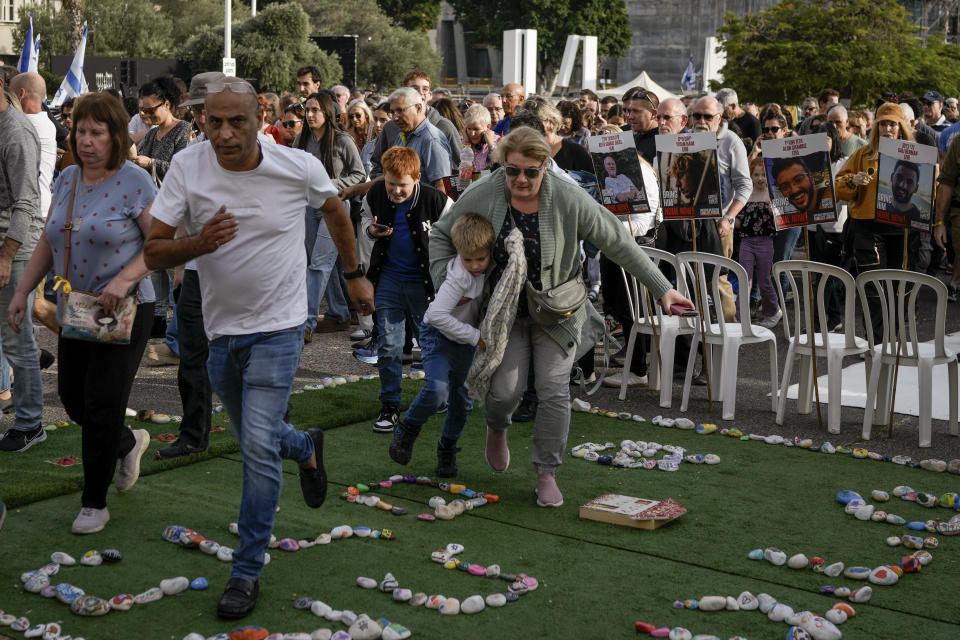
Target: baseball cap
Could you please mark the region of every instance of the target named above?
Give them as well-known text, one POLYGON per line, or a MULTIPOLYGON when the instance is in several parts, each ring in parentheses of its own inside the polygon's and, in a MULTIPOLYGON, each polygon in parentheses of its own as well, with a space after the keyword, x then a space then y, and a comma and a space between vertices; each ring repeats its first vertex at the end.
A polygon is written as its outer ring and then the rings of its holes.
POLYGON ((188 95, 188 99, 178 106, 183 107, 190 106, 204 103, 207 92, 206 88, 207 84, 221 81, 227 76, 221 72, 205 72, 194 75, 191 80, 188 95))
POLYGON ((922 95, 922 100, 928 102, 939 102, 942 104, 944 101, 942 94, 935 90, 931 90, 922 95))

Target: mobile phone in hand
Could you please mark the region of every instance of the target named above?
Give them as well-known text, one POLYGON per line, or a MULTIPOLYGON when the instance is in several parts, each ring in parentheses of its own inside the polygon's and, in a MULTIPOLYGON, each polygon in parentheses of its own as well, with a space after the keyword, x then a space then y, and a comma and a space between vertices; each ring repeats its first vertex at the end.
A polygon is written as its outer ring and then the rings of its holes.
POLYGON ((384 233, 388 232, 391 228, 390 226, 378 223, 371 223, 369 226, 372 230, 378 233, 384 233))
POLYGON ((687 304, 677 303, 670 306, 671 314, 683 317, 691 317, 697 315, 697 309, 691 304, 687 304))

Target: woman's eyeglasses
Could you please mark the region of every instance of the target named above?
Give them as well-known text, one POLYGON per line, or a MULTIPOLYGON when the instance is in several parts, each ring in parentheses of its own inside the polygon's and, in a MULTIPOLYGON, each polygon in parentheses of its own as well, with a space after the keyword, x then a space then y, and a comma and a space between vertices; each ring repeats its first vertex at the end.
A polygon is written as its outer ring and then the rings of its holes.
POLYGON ((763 127, 762 129, 762 133, 776 133, 780 131, 781 127, 777 126, 774 126, 770 127, 763 127))
POLYGON ((362 120, 364 116, 364 114, 360 113, 357 113, 353 114, 348 114, 347 118, 352 120, 354 119, 358 120, 362 120))
POLYGON ((508 177, 514 178, 518 177, 521 173, 529 180, 533 180, 537 178, 543 170, 543 164, 539 167, 530 167, 522 169, 518 167, 510 165, 505 165, 505 172, 508 177))
POLYGON ((139 112, 148 115, 153 115, 158 109, 165 105, 163 102, 153 107, 148 107, 144 105, 139 105, 139 112))
POLYGON ((302 120, 286 120, 281 123, 283 127, 290 129, 295 128, 299 124, 303 122, 302 120))

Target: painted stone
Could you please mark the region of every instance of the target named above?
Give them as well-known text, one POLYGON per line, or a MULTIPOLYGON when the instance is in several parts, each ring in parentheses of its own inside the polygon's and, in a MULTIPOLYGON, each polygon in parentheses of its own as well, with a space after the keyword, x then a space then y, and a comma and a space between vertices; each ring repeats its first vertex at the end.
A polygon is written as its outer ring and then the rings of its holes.
POLYGON ((428 597, 424 604, 425 607, 429 609, 439 609, 443 604, 447 600, 445 596, 437 594, 438 595, 432 595, 428 597))
POLYGON ((796 626, 793 626, 788 629, 786 636, 787 640, 810 640, 811 636, 807 631, 800 627, 796 626))
POLYGON ((13 631, 23 632, 30 628, 30 623, 28 618, 22 616, 17 618, 16 618, 10 626, 13 631))
POLYGON ((867 567, 853 566, 845 569, 843 573, 844 576, 850 579, 857 580, 866 580, 872 571, 867 567))
POLYGON ((910 487, 905 485, 900 485, 895 487, 892 494, 896 497, 901 497, 901 498, 905 495, 911 494, 916 492, 910 487))
POLYGON ((736 611, 740 608, 736 598, 729 596, 725 596, 725 609, 731 611, 736 611))
POLYGON ((221 546, 217 551, 216 555, 217 559, 226 562, 232 562, 233 558, 233 549, 229 547, 225 546, 221 546))
POLYGON ((396 579, 393 574, 388 572, 384 577, 379 584, 379 588, 381 592, 387 593, 391 592, 396 589, 399 585, 396 579))
POLYGON ((503 593, 494 593, 486 596, 485 600, 485 604, 490 607, 494 608, 503 607, 507 602, 507 600, 503 593))
POLYGON ((122 555, 120 551, 115 549, 106 549, 100 552, 103 562, 110 563, 114 563, 118 562, 122 559, 122 555))
POLYGON ((298 598, 294 603, 294 608, 298 610, 309 610, 314 600, 313 598, 307 596, 303 596, 298 598))
POLYGON ((110 612, 111 608, 109 602, 96 596, 90 595, 85 595, 74 600, 71 606, 71 611, 76 615, 93 617, 105 615, 110 612))
POLYGON ((783 551, 774 547, 769 547, 764 550, 764 559, 776 566, 781 566, 786 563, 787 557, 783 551))
POLYGON ((834 594, 838 597, 848 597, 853 592, 850 588, 843 586, 835 588, 834 594))
POLYGON ((381 618, 380 623, 383 628, 382 634, 381 636, 382 640, 404 640, 411 637, 412 632, 401 624, 395 622, 391 622, 385 619, 381 618))
POLYGON ((294 552, 299 550, 299 544, 293 539, 289 538, 285 538, 279 541, 278 548, 284 551, 290 552, 294 552))
POLYGON ((357 585, 365 589, 376 589, 378 585, 377 580, 367 577, 361 576, 356 579, 357 585))
POLYGON ((314 541, 319 545, 324 545, 329 544, 332 540, 332 536, 328 533, 321 533, 314 541))
POLYGON ((426 603, 428 598, 427 594, 420 592, 415 592, 409 601, 408 604, 415 607, 422 606, 426 603))
POLYGON ((451 597, 444 600, 444 602, 439 606, 439 610, 442 615, 458 615, 461 609, 460 600, 451 597))
POLYGON ((748 554, 748 558, 754 560, 759 560, 763 559, 764 555, 764 549, 752 549, 748 554))
POLYGON ((198 577, 190 582, 190 589, 195 590, 204 590, 208 588, 209 584, 208 580, 204 577, 198 577))
POLYGON ((189 580, 185 577, 180 576, 172 578, 165 579, 160 582, 160 588, 164 595, 175 595, 181 593, 189 588, 189 580))
MULTIPOLYGON (((346 626, 350 626, 354 624, 360 617, 354 612, 350 610, 342 610, 340 616, 339 621, 346 626)), ((366 614, 361 614, 362 616, 366 616, 366 614)))
POLYGON ((886 538, 886 543, 890 546, 898 546, 902 544, 902 539, 897 536, 891 536, 886 538))
POLYGON ((782 603, 778 603, 768 612, 768 618, 773 621, 778 622, 783 621, 794 614, 792 607, 782 603))
POLYGON ((160 587, 153 587, 133 597, 135 604, 145 604, 154 602, 164 597, 164 593, 160 587))
POLYGON ((906 520, 902 517, 898 515, 892 513, 887 515, 886 520, 887 523, 899 526, 906 524, 906 520))
POLYGON ((829 565, 825 567, 823 573, 830 577, 836 577, 840 575, 844 570, 845 566, 843 562, 837 562, 829 565))
POLYGON ((870 573, 868 578, 871 583, 879 585, 892 585, 897 583, 899 579, 899 575, 884 565, 873 569, 870 573))
POLYGON ((472 595, 464 600, 461 604, 460 607, 461 612, 465 614, 473 614, 481 612, 486 606, 483 597, 479 595, 472 595))
POLYGON ((878 502, 885 502, 890 499, 890 495, 886 491, 878 490, 872 490, 871 495, 872 499, 878 502))
POLYGON ((864 521, 870 520, 875 508, 873 504, 866 504, 856 509, 854 513, 854 517, 859 520, 864 521))
POLYGON ((759 605, 759 609, 761 612, 766 614, 770 612, 776 604, 777 602, 773 597, 768 594, 764 593, 757 594, 757 598, 759 605))
POLYGON ((911 555, 917 559, 921 566, 927 566, 932 562, 933 558, 929 551, 924 550, 920 550, 911 555))
POLYGON ((109 602, 111 608, 120 611, 126 611, 133 607, 134 601, 134 596, 130 594, 120 594, 113 597, 109 602))
POLYGON ((705 596, 699 600, 699 608, 704 611, 716 611, 723 610, 726 606, 726 597, 722 596, 705 596))
POLYGON ((676 627, 671 629, 667 639, 672 640, 692 640, 693 636, 691 632, 684 628, 680 627, 676 627))
POLYGON ((34 572, 26 581, 24 584, 24 589, 31 593, 39 593, 46 587, 50 585, 50 579, 46 574, 38 572, 34 572))
POLYGON ((870 521, 881 522, 886 521, 887 512, 880 510, 874 510, 870 517, 870 521))
POLYGON ((872 587, 868 586, 863 586, 852 591, 848 596, 850 601, 856 603, 865 603, 869 601, 872 596, 872 587))
POLYGON ((76 560, 71 556, 64 552, 57 551, 51 554, 51 562, 66 566, 72 566, 76 564, 76 560))
POLYGON ((802 627, 809 635, 814 640, 838 640, 843 636, 834 624, 825 618, 818 616, 812 616, 802 627))
POLYGON ((331 537, 334 539, 341 539, 350 537, 354 534, 351 526, 347 525, 341 525, 333 528, 330 532, 331 537))
POLYGON ((809 559, 804 554, 800 553, 801 554, 796 554, 790 557, 787 562, 787 567, 794 569, 805 569, 809 564, 809 559))
POLYGON ((310 605, 310 612, 317 616, 326 618, 328 614, 329 615, 331 611, 331 607, 325 603, 318 600, 314 600, 310 605))
POLYGON ((944 472, 947 468, 947 461, 936 459, 925 459, 920 462, 921 469, 922 468, 929 471, 938 472, 944 472))
POLYGON ((55 593, 56 599, 65 604, 71 604, 77 598, 86 594, 82 589, 66 583, 61 583, 56 586, 55 593))
POLYGON ((749 591, 744 591, 738 596, 737 601, 740 610, 750 611, 758 609, 759 604, 757 598, 749 591))
POLYGON ((412 599, 413 593, 410 589, 402 588, 396 588, 392 593, 392 597, 394 601, 402 602, 406 602, 412 599))

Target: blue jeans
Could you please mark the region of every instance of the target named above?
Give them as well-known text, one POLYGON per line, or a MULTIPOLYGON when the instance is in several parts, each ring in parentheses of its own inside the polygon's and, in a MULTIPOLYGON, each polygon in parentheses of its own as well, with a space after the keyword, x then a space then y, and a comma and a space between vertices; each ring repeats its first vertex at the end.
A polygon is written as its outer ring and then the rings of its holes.
POLYGON ((238 521, 240 544, 235 553, 231 576, 257 581, 263 565, 263 555, 270 538, 282 485, 282 459, 305 462, 313 454, 313 443, 308 434, 295 428, 283 420, 303 345, 303 326, 281 330, 243 335, 221 337, 210 342, 208 368, 211 384, 222 400, 230 416, 233 432, 240 444, 243 461, 242 495, 238 521))
POLYGON ((401 282, 394 280, 385 274, 381 274, 376 287, 375 296, 375 321, 379 337, 378 364, 380 379, 380 401, 383 406, 398 407, 401 398, 402 350, 405 332, 405 320, 409 320, 415 335, 419 340, 420 325, 427 306, 426 296, 422 282, 401 282))
MULTIPOLYGON (((804 227, 798 226, 788 228, 777 232, 774 242, 773 264, 785 260, 790 260, 799 238, 804 227)), ((780 276, 782 290, 785 294, 791 289, 785 273, 780 276)))
POLYGON ((421 427, 450 398, 439 445, 448 450, 455 447, 466 421, 472 411, 472 402, 465 384, 476 346, 459 343, 446 338, 441 332, 429 324, 424 322, 421 326, 419 342, 421 348, 426 383, 407 410, 405 422, 412 432, 419 433, 421 427))
POLYGON ((174 305, 174 311, 169 322, 168 321, 164 342, 173 353, 179 357, 180 353, 178 338, 178 331, 177 308, 180 304, 178 303, 174 305))
MULTIPOLYGON (((12 391, 15 413, 14 429, 25 431, 33 430, 41 424, 43 404, 43 393, 37 345, 34 335, 31 310, 35 299, 35 288, 27 296, 25 313, 18 333, 14 332, 5 322, 0 322, 0 334, 3 355, 13 368, 15 381, 12 391)), ((0 292, 0 314, 5 318, 15 290, 24 273, 27 264, 27 260, 16 260, 12 262, 9 282, 0 292)))
POLYGON ((349 312, 344 301, 339 308, 336 303, 340 300, 331 300, 329 282, 339 254, 320 211, 308 206, 305 213, 305 246, 308 264, 307 269, 307 299, 308 309, 306 327, 312 331, 316 326, 321 300, 326 292, 328 296, 328 314, 342 321, 349 319, 349 312))

